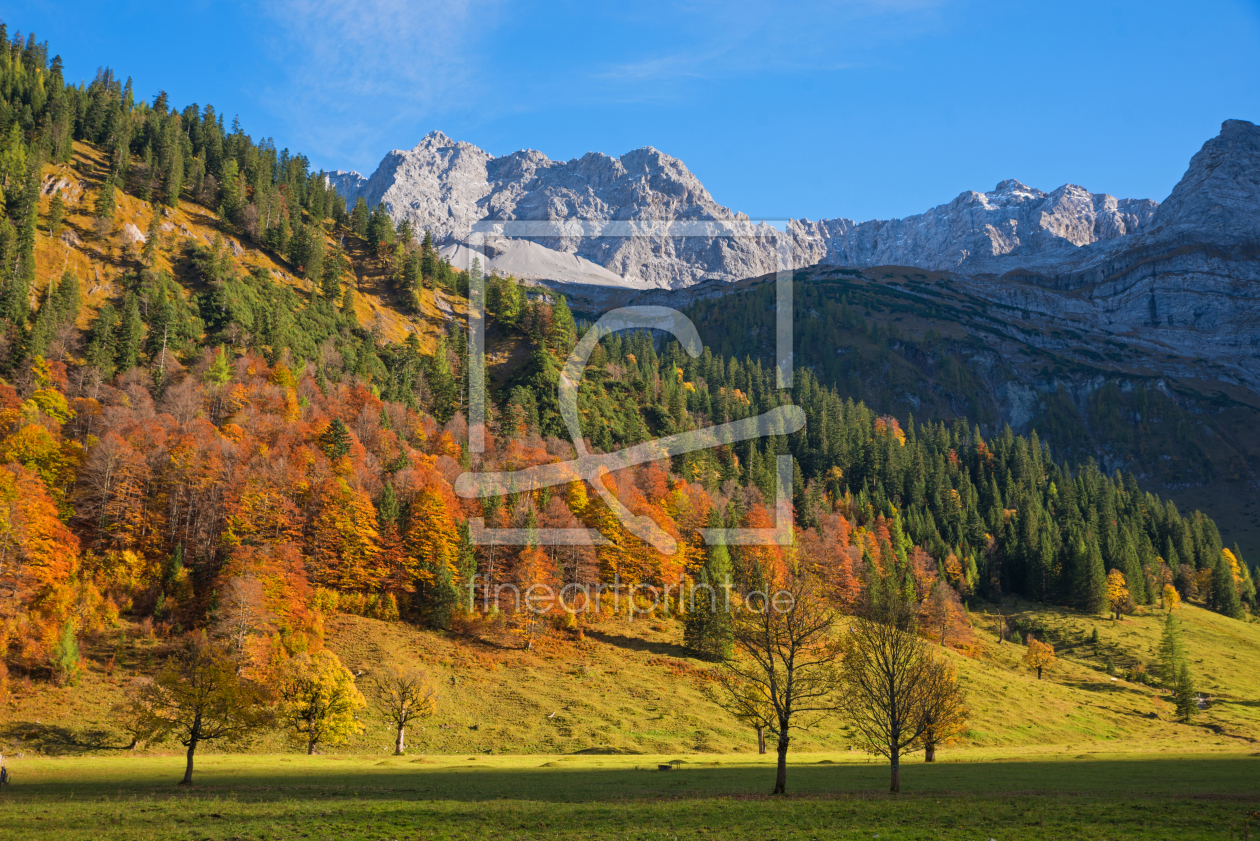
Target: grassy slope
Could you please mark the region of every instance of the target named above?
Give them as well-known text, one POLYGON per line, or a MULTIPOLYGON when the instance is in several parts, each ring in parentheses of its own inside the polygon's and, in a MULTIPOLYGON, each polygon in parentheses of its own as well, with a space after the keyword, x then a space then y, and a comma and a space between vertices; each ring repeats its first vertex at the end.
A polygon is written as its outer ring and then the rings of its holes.
MULTIPOLYGON (((352 670, 369 675, 384 662, 415 663, 431 671, 441 694, 440 715, 410 732, 411 750, 431 754, 570 754, 580 752, 747 754, 756 748, 751 733, 735 724, 709 696, 704 664, 688 657, 677 644, 682 630, 675 620, 608 620, 580 642, 542 638, 530 652, 353 616, 330 619, 328 644, 352 670)), ((1026 605, 1018 620, 1041 625, 1060 653, 1059 665, 1040 682, 1020 664, 1024 646, 998 643, 982 612, 972 614, 978 625, 975 657, 954 655, 974 713, 966 745, 1013 757, 1063 756, 1122 751, 1214 752, 1260 750, 1260 624, 1235 622, 1189 605, 1180 609, 1186 644, 1203 692, 1213 701, 1193 725, 1173 723, 1171 705, 1154 689, 1107 676, 1102 666, 1109 658, 1121 672, 1136 662, 1152 665, 1162 622, 1158 611, 1113 622, 1069 612, 1026 605), (1099 646, 1080 642, 1096 627, 1100 634, 1099 646)), ((162 659, 158 642, 133 637, 123 644, 107 639, 87 647, 91 666, 78 686, 65 689, 13 680, 14 696, 0 715, 0 750, 7 754, 118 754, 125 740, 114 728, 109 709, 123 698, 127 681, 122 671, 145 672, 162 659), (121 667, 108 676, 105 665, 112 656, 121 667)), ((838 723, 829 720, 816 730, 795 735, 792 748, 801 752, 848 751, 851 741, 838 723)), ((391 735, 383 725, 369 720, 367 732, 331 753, 380 754, 391 749, 391 735)), ((282 734, 266 734, 251 749, 264 752, 291 750, 282 734)), ((173 751, 175 745, 156 746, 158 752, 173 751)))

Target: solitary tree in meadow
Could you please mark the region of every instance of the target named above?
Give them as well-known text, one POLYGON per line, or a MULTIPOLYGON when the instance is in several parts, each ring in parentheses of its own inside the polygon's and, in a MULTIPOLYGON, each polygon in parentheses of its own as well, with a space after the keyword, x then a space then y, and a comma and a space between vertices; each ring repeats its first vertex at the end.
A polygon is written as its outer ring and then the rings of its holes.
POLYGON ((403 755, 405 748, 405 730, 413 720, 427 718, 435 714, 437 697, 436 691, 425 672, 417 670, 405 671, 391 666, 373 679, 374 688, 373 703, 382 718, 396 730, 394 755, 403 755))
POLYGON ((1183 660, 1177 666, 1175 679, 1173 685, 1173 694, 1177 718, 1183 722, 1189 722, 1198 710, 1198 694, 1188 664, 1183 660))
POLYGON ((1030 634, 1027 638, 1027 648, 1023 660, 1024 664, 1031 669, 1036 669, 1038 680, 1042 679, 1043 671, 1053 668, 1056 662, 1055 652, 1053 646, 1037 640, 1030 634))
POLYGON ((756 722, 760 716, 767 718, 777 736, 778 761, 774 794, 786 794, 786 762, 792 729, 807 730, 819 722, 823 714, 833 709, 839 649, 832 632, 836 616, 812 576, 788 574, 776 585, 766 587, 772 594, 761 603, 746 603, 736 615, 733 630, 734 656, 716 672, 726 708, 743 721, 756 722))
POLYGON ((1170 612, 1176 609, 1180 603, 1180 597, 1175 587, 1170 583, 1164 585, 1161 598, 1161 603, 1164 609, 1170 612))
POLYGON ((965 704, 965 694, 959 685, 956 668, 953 663, 939 657, 932 657, 923 672, 923 725, 920 743, 925 750, 925 762, 934 762, 937 748, 952 741, 965 732, 969 714, 965 704))
POLYGON ((1173 613, 1170 611, 1166 613, 1159 648, 1159 678, 1164 685, 1175 689, 1180 667, 1184 661, 1184 650, 1180 633, 1179 624, 1173 613))
POLYGON ((238 676, 235 664, 225 648, 199 632, 189 636, 152 681, 142 684, 130 704, 134 726, 129 729, 135 739, 149 742, 172 734, 186 749, 186 770, 180 785, 192 785, 195 751, 201 743, 209 741, 242 741, 270 721, 266 693, 257 685, 238 676))
POLYGON ((918 636, 914 605, 897 582, 891 580, 872 587, 867 603, 844 636, 840 692, 840 710, 858 735, 858 739, 865 751, 886 757, 890 762, 890 792, 900 792, 900 759, 902 754, 921 743, 930 718, 927 714, 929 690, 935 663, 926 643, 918 636))
POLYGON ((314 755, 321 744, 332 745, 344 743, 349 736, 362 732, 363 727, 356 715, 367 703, 354 683, 354 677, 331 651, 325 650, 313 655, 297 654, 286 663, 281 690, 280 718, 306 745, 308 755, 314 755))

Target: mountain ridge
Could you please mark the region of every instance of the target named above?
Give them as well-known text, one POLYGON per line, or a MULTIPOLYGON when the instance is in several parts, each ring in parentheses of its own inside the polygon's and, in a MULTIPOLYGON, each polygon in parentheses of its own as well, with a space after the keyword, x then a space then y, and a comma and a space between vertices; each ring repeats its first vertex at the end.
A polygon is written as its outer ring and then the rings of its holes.
MULTIPOLYGON (((748 222, 748 215, 718 204, 682 161, 647 145, 614 158, 598 151, 565 161, 553 161, 537 150, 522 150, 499 157, 433 130, 411 149, 390 151, 370 177, 354 171, 335 171, 326 175, 351 204, 361 197, 371 206, 381 202, 396 222, 406 219, 444 243, 463 242, 478 221, 634 220, 748 222)), ((900 265, 977 274, 1069 258, 1083 246, 1129 236, 1149 229, 1159 204, 1155 200, 1118 198, 1069 183, 1047 192, 1008 178, 988 192, 970 190, 918 214, 898 219, 858 221, 842 217, 818 220, 794 219, 788 223, 794 268, 819 263, 857 267, 900 265)), ((574 253, 634 281, 657 287, 677 288, 712 279, 738 280, 778 268, 776 248, 760 236, 669 244, 650 238, 648 244, 595 242, 595 238, 530 238, 554 249, 574 253)))

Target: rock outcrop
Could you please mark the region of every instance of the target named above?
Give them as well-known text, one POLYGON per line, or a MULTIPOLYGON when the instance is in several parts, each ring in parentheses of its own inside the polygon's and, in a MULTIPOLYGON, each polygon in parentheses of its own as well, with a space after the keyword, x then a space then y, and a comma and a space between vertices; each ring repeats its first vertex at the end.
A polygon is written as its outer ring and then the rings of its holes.
POLYGON ((647 146, 615 158, 595 152, 567 162, 552 161, 540 152, 528 150, 497 158, 471 144, 455 141, 435 131, 410 150, 390 152, 369 179, 355 172, 335 172, 327 176, 351 204, 362 196, 370 206, 381 202, 395 221, 408 220, 419 229, 428 229, 440 243, 465 242, 477 222, 546 221, 578 220, 595 226, 566 236, 530 236, 532 240, 548 248, 580 256, 631 282, 658 287, 684 286, 710 278, 736 279, 765 273, 777 267, 773 229, 749 225, 747 217, 720 206, 681 161, 647 146), (669 225, 711 221, 731 224, 748 233, 746 237, 696 236, 674 238, 669 225), (615 232, 610 236, 591 235, 598 230, 615 232))
POLYGON ((857 223, 846 219, 794 222, 793 229, 802 242, 802 249, 817 257, 813 262, 852 267, 895 265, 964 272, 990 271, 997 267, 1045 263, 1068 258, 1080 247, 1137 233, 1149 226, 1159 204, 1151 200, 1117 199, 1109 195, 1091 193, 1077 185, 1065 185, 1049 193, 1006 179, 989 193, 969 192, 922 214, 898 220, 857 223))

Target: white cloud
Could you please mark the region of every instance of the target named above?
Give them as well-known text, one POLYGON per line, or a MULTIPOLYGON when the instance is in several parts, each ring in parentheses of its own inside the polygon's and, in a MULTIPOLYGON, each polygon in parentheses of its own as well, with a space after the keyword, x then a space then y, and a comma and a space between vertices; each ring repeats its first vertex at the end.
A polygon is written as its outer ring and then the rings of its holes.
POLYGON ((374 163, 385 150, 380 146, 392 127, 422 122, 428 115, 447 111, 472 101, 484 83, 484 65, 479 59, 478 42, 494 21, 498 3, 473 0, 362 0, 265 0, 260 13, 274 30, 265 41, 273 53, 272 62, 283 76, 283 83, 262 86, 262 104, 291 123, 296 144, 325 159, 374 163))

